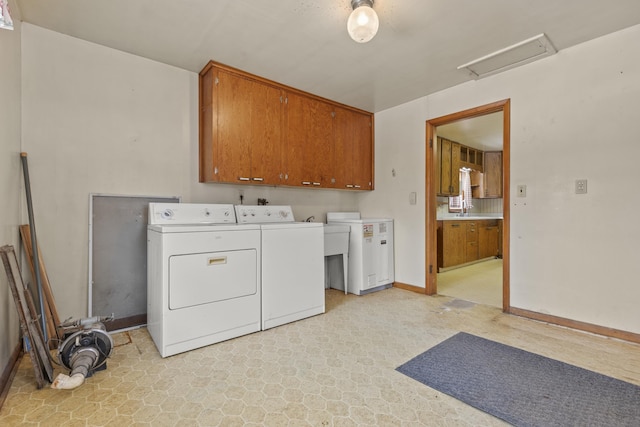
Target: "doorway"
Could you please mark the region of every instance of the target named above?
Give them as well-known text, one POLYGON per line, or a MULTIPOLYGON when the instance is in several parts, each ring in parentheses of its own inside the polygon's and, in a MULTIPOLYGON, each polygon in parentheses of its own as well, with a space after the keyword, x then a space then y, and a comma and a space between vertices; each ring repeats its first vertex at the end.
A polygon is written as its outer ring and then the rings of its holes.
POLYGON ((502 308, 504 312, 510 312, 509 261, 509 244, 510 216, 509 212, 510 164, 510 100, 508 99, 433 119, 426 121, 426 142, 427 146, 426 155, 426 223, 425 232, 426 252, 425 293, 431 295, 437 294, 437 273, 438 257, 437 234, 437 191, 436 186, 438 182, 437 175, 439 168, 437 164, 436 147, 437 127, 465 120, 484 116, 498 112, 502 112, 503 121, 502 126, 503 144, 502 165, 503 223, 501 240, 502 246, 502 308))

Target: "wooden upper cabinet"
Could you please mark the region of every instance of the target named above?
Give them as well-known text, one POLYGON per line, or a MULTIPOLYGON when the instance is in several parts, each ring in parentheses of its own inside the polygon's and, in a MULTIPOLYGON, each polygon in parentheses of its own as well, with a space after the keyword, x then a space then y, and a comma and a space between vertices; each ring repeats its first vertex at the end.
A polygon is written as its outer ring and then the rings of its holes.
POLYGON ((440 171, 439 176, 439 187, 438 196, 458 196, 460 193, 460 180, 459 176, 460 164, 460 144, 446 139, 438 137, 438 151, 440 171))
POLYGON ((225 70, 211 67, 201 80, 201 100, 211 98, 210 107, 205 104, 201 107, 200 153, 201 157, 201 181, 212 181, 261 184, 280 184, 281 165, 282 129, 281 114, 282 106, 280 89, 225 70))
POLYGON ((333 113, 332 105, 317 99, 304 96, 294 93, 287 93, 286 98, 285 129, 286 147, 286 184, 291 185, 314 187, 330 187, 333 172, 333 137, 332 133, 333 113))
POLYGON ((343 108, 335 108, 334 127, 335 155, 334 184, 335 188, 361 190, 373 190, 373 120, 372 115, 343 108))
POLYGON ((259 184, 371 190, 373 186, 373 114, 330 101, 227 66, 210 61, 200 73, 199 92, 199 162, 199 182, 218 182, 248 184, 259 184))
POLYGON ((199 182, 214 182, 219 181, 219 177, 217 173, 217 155, 214 155, 214 143, 217 139, 217 132, 215 140, 213 134, 215 125, 217 131, 217 106, 213 102, 213 87, 216 77, 216 70, 212 68, 206 68, 200 73, 199 80, 199 182))
POLYGON ((282 158, 284 150, 282 140, 283 128, 282 124, 283 90, 271 86, 255 83, 252 93, 251 126, 251 177, 253 182, 260 181, 266 184, 280 184, 283 170, 282 158))
POLYGON ((503 195, 503 180, 502 171, 503 167, 502 156, 502 151, 495 152, 484 152, 484 198, 501 198, 503 195))
POLYGON ((250 180, 251 174, 251 130, 250 125, 252 104, 251 97, 252 82, 235 76, 220 69, 216 75, 214 103, 217 101, 217 132, 215 145, 216 149, 217 167, 220 181, 227 182, 250 180), (244 96, 233 96, 240 93, 244 96))

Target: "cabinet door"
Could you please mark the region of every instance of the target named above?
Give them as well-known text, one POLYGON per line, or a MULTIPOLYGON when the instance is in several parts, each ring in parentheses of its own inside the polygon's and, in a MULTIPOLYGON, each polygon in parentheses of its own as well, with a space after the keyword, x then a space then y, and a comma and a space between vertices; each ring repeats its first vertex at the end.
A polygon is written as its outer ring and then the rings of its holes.
POLYGON ((251 135, 250 147, 251 151, 251 179, 252 183, 276 184, 281 183, 282 167, 282 139, 283 93, 280 89, 267 85, 255 83, 252 88, 251 97, 251 117, 250 121, 251 135))
POLYGON ((227 72, 223 70, 218 70, 218 79, 214 89, 216 96, 214 102, 217 102, 217 135, 214 135, 214 144, 217 161, 219 180, 223 182, 249 182, 251 178, 251 157, 250 153, 251 135, 251 129, 250 122, 252 110, 251 94, 253 89, 253 82, 249 80, 227 72))
POLYGON ((354 189, 359 190, 373 190, 373 129, 372 116, 367 114, 355 113, 353 117, 354 125, 353 138, 354 142, 353 153, 353 181, 354 189))
POLYGON ((303 96, 293 93, 288 93, 285 117, 285 134, 287 151, 286 160, 287 180, 285 184, 299 186, 322 187, 329 187, 331 183, 333 162, 333 144, 332 133, 333 109, 331 105, 313 98, 303 96))
POLYGON ((498 256, 499 234, 499 230, 497 220, 491 221, 483 221, 478 225, 479 233, 478 235, 479 239, 479 259, 498 256))
POLYGON ((443 138, 438 138, 438 143, 440 162, 440 191, 437 195, 446 196, 456 196, 460 194, 459 185, 460 153, 460 145, 456 143, 443 138))
POLYGON ((371 116, 369 115, 342 108, 336 106, 334 121, 334 145, 335 151, 334 178, 333 182, 334 188, 364 190, 371 190, 373 186, 373 149, 371 116))
POLYGON ((467 221, 465 225, 466 225, 466 246, 465 257, 464 262, 469 262, 474 261, 478 259, 478 230, 477 225, 475 221, 467 221))
POLYGON ((217 67, 210 67, 200 78, 200 182, 255 183, 280 184, 282 146, 282 94, 279 88, 252 79, 217 67))
POLYGON ((443 221, 443 267, 448 267, 458 265, 465 262, 466 247, 465 236, 466 232, 463 221, 443 221))
POLYGON ((484 152, 484 198, 498 198, 502 197, 502 188, 503 184, 502 175, 502 152, 484 152))
POLYGON ((214 131, 217 139, 217 113, 216 106, 213 99, 214 83, 217 76, 217 70, 213 67, 209 67, 199 75, 199 102, 200 106, 199 115, 199 182, 214 182, 219 181, 217 158, 217 153, 214 149, 215 142, 214 131))

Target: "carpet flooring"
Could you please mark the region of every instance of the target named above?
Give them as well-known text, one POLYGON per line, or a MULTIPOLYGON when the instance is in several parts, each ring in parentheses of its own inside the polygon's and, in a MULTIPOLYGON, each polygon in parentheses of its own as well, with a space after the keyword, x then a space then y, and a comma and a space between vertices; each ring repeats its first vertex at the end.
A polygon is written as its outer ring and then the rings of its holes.
POLYGON ((397 368, 398 371, 428 386, 517 426, 640 426, 640 387, 632 384, 536 354, 469 334, 460 332, 397 368))

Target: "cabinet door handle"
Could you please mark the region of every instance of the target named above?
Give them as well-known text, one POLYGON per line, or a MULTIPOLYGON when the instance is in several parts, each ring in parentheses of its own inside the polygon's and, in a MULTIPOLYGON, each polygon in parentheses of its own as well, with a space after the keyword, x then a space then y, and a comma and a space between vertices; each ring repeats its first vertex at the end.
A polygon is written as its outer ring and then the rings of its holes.
POLYGON ((351 184, 346 184, 346 188, 352 188, 355 187, 351 184))
POLYGON ((454 228, 459 228, 460 226, 460 224, 452 224, 451 227, 454 228))
POLYGON ((361 188, 361 186, 359 185, 354 185, 354 188, 361 188))
POLYGON ((320 186, 322 184, 319 182, 313 182, 312 185, 316 186, 320 186))
POLYGON ((246 177, 238 177, 238 180, 241 181, 250 181, 250 178, 246 177))
POLYGON ((260 181, 260 182, 264 181, 264 179, 260 177, 255 177, 251 179, 254 181, 260 181))
POLYGON ((311 185, 311 182, 305 181, 301 182, 302 185, 311 185))

